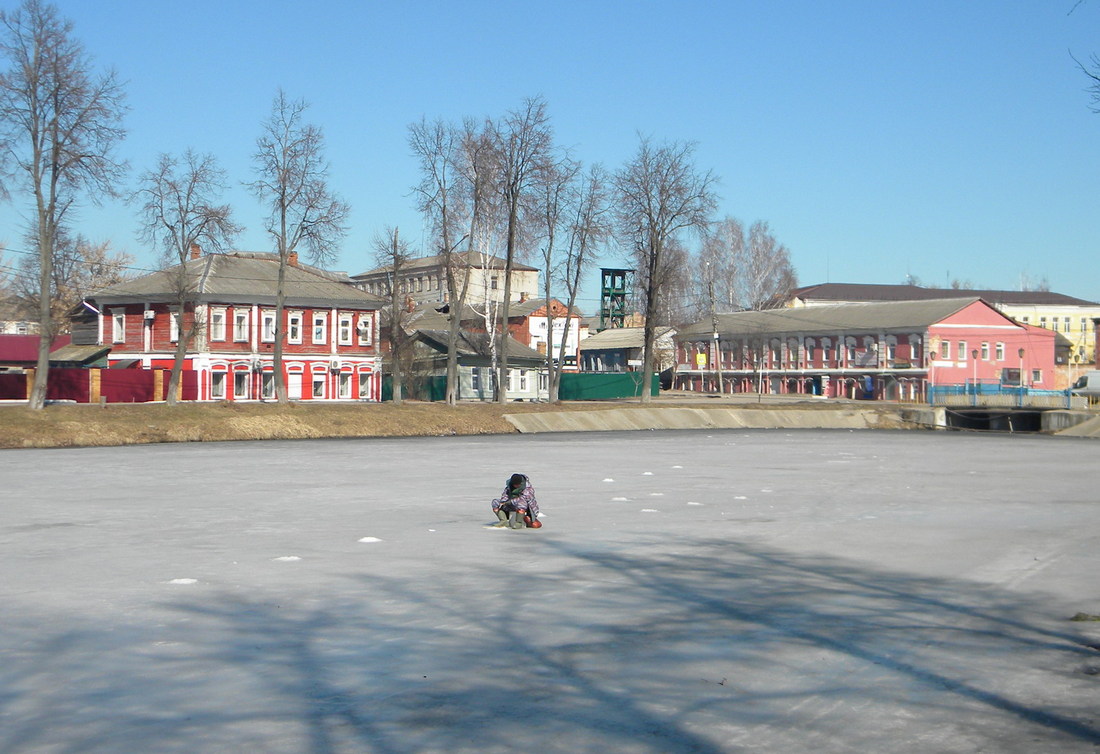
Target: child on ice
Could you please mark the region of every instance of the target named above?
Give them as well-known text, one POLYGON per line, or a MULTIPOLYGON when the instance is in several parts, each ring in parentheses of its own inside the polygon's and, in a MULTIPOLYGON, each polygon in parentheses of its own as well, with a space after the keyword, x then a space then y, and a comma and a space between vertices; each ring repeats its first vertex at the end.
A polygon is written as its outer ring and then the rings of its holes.
POLYGON ((532 485, 526 475, 515 473, 507 481, 503 494, 490 504, 499 521, 492 525, 497 528, 508 527, 514 529, 521 529, 526 527, 539 528, 543 525, 538 519, 539 508, 532 485))

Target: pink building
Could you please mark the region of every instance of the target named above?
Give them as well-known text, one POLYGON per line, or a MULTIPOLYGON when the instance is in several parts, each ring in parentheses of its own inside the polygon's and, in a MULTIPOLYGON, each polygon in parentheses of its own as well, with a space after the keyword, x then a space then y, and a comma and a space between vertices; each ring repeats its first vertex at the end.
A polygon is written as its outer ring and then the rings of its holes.
POLYGON ((930 386, 961 385, 982 382, 1052 390, 1055 361, 1055 333, 1018 323, 977 297, 836 305, 725 314, 682 328, 677 336, 677 373, 673 384, 680 389, 710 392, 755 392, 896 400, 924 400, 930 386))

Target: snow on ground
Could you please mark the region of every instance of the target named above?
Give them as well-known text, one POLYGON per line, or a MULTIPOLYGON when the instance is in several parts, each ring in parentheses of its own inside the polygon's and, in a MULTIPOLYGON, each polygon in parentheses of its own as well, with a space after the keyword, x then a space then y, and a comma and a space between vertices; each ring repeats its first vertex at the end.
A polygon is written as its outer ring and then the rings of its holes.
POLYGON ((1074 752, 1100 748, 1100 622, 1068 620, 1077 613, 1100 614, 1100 479, 1094 442, 1044 437, 833 431, 680 432, 176 445, 0 453, 0 752, 387 752, 977 752, 1074 752), (489 503, 514 471, 529 473, 547 517, 541 530, 489 530, 489 503))

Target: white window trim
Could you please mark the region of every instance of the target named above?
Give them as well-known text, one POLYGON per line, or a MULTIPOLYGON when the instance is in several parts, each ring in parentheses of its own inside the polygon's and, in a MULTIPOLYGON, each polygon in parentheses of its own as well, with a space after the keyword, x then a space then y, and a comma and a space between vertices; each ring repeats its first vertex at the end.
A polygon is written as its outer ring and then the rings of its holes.
POLYGON ((321 312, 315 311, 311 318, 311 343, 315 345, 323 345, 329 343, 328 332, 328 312, 321 312), (322 334, 320 339, 317 338, 318 328, 322 334))
POLYGON ((225 307, 219 307, 210 309, 210 327, 208 331, 208 339, 213 342, 224 342, 226 339, 226 319, 227 311, 225 307), (219 326, 216 320, 220 315, 220 336, 218 333, 219 326))
POLYGON ((272 343, 275 341, 276 325, 276 312, 273 310, 262 310, 261 315, 261 342, 272 343), (270 323, 270 336, 268 329, 270 323))
POLYGON ((338 340, 338 344, 349 346, 353 344, 354 319, 354 315, 349 313, 342 313, 338 315, 338 328, 337 332, 338 340))
POLYGON ((287 313, 287 342, 291 344, 302 344, 303 340, 303 334, 304 314, 300 311, 292 311, 287 313), (293 333, 295 329, 292 325, 297 322, 297 334, 293 333))
POLYGON ((238 309, 234 311, 233 326, 233 342, 249 342, 249 311, 244 309, 238 309), (239 324, 243 317, 243 325, 239 324))
POLYGON ((374 326, 374 319, 373 314, 359 314, 357 331, 358 343, 361 346, 369 346, 373 344, 374 326))
POLYGON ((125 343, 126 338, 125 329, 125 309, 111 309, 112 325, 112 343, 125 343))

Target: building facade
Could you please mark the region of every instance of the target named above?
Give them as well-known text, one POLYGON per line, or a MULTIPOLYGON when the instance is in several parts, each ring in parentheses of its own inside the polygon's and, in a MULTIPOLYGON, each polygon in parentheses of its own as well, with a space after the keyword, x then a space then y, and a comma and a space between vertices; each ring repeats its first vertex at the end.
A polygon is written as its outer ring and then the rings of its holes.
POLYGON ((677 336, 677 372, 674 383, 679 389, 727 393, 750 392, 911 401, 923 401, 930 386, 994 383, 1040 390, 1055 390, 1055 333, 1014 321, 980 298, 960 299, 947 299, 792 308, 718 315, 717 334, 711 320, 684 327, 677 336))
MULTIPOLYGON (((278 263, 275 255, 238 253, 197 256, 183 265, 111 286, 88 297, 85 314, 74 326, 74 343, 110 345, 109 365, 171 370, 181 336, 188 341, 183 370, 197 372, 198 400, 258 401, 275 399, 274 351, 276 335, 276 290, 278 263), (181 311, 178 294, 180 281, 186 281, 186 302, 181 311)), ((381 400, 381 366, 378 345, 378 311, 382 302, 323 271, 299 264, 294 258, 286 272, 282 335, 282 368, 290 400, 381 400)))
POLYGON ((1068 387, 1079 374, 1095 365, 1097 351, 1093 334, 1092 320, 1100 317, 1100 303, 1080 299, 1049 291, 1024 291, 940 289, 909 285, 885 285, 829 283, 798 288, 790 293, 784 303, 791 308, 848 303, 931 300, 935 299, 980 297, 1007 316, 1021 323, 1046 329, 1056 334, 1056 370, 1050 384, 1060 389, 1068 387))
MULTIPOLYGON (((395 285, 401 296, 415 304, 430 303, 449 303, 447 284, 447 259, 439 255, 409 260, 395 277, 392 266, 383 266, 351 277, 353 284, 365 292, 387 298, 395 285)), ((456 286, 460 290, 468 281, 467 302, 474 304, 484 301, 502 302, 504 297, 506 260, 490 255, 462 252, 452 255, 456 286)), ((512 268, 510 293, 512 300, 516 302, 532 298, 538 291, 538 269, 516 263, 512 268)))

